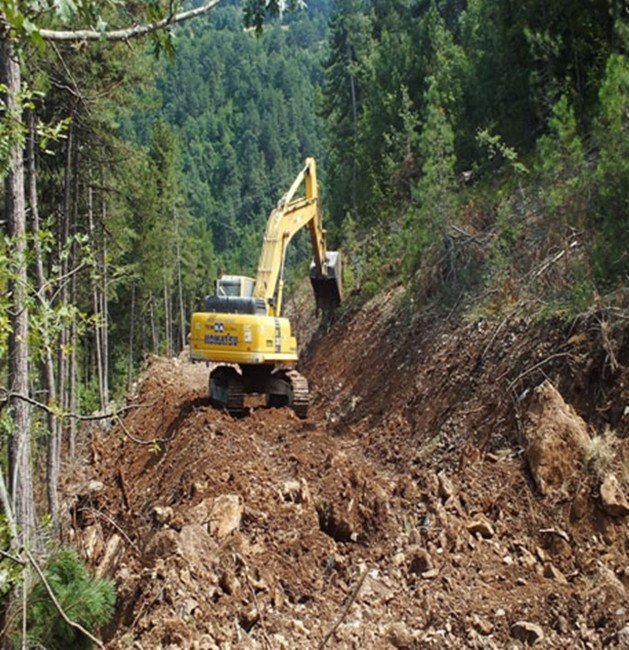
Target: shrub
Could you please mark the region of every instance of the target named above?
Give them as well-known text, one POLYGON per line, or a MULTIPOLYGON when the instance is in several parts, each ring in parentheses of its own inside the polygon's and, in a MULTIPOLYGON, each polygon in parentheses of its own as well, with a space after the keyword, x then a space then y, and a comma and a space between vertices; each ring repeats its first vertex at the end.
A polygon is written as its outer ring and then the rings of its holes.
MULTIPOLYGON (((48 583, 61 607, 69 618, 90 631, 105 624, 112 618, 115 602, 115 590, 112 582, 92 577, 74 549, 64 548, 55 554, 50 560, 44 572, 48 583)), ((78 630, 67 625, 52 601, 43 582, 39 581, 33 587, 28 599, 27 628, 28 642, 50 650, 87 649, 92 647, 92 642, 78 630)))

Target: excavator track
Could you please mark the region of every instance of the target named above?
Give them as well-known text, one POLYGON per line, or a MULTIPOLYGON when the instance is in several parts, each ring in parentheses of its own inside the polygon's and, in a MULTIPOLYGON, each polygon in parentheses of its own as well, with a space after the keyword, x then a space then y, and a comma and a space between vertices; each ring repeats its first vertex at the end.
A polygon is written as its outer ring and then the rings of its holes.
POLYGON ((214 405, 225 409, 231 415, 238 416, 244 414, 244 393, 242 377, 234 368, 228 367, 219 367, 212 372, 210 376, 209 391, 211 400, 214 405))
POLYGON ((229 414, 238 416, 244 414, 244 395, 241 382, 238 384, 230 384, 228 388, 228 398, 225 407, 229 414))
POLYGON ((296 370, 290 370, 286 372, 286 378, 290 381, 292 392, 292 402, 291 406, 297 416, 301 419, 307 418, 307 416, 310 398, 309 393, 309 389, 307 379, 296 370))

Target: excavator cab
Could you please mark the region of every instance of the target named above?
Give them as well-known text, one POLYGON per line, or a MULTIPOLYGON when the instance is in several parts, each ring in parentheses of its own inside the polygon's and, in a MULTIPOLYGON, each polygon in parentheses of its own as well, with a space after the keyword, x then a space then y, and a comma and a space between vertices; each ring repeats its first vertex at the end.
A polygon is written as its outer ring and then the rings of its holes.
POLYGON ((252 297, 255 280, 246 276, 232 275, 223 275, 216 281, 214 294, 206 296, 204 302, 204 309, 205 313, 228 314, 245 314, 263 316, 268 315, 267 303, 262 299, 252 297))
POLYGON ((254 279, 246 276, 234 275, 223 275, 215 282, 215 292, 217 296, 252 297, 255 283, 254 279))
POLYGON ((336 309, 340 304, 342 300, 342 271, 341 256, 339 252, 335 251, 327 251, 326 256, 325 263, 320 273, 315 262, 312 262, 310 268, 310 278, 315 298, 317 311, 330 311, 336 309))

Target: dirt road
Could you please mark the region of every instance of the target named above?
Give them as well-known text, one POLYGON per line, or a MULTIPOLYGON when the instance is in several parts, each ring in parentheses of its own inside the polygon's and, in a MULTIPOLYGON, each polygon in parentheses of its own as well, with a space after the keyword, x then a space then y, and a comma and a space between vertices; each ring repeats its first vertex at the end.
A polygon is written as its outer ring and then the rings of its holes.
POLYGON ((343 316, 333 327, 316 332, 303 356, 315 397, 311 416, 302 422, 289 411, 253 406, 246 417, 234 419, 210 406, 206 396, 207 368, 172 359, 152 359, 131 402, 146 405, 132 410, 108 432, 93 431, 89 462, 65 477, 72 514, 71 535, 98 573, 114 578, 119 590, 116 620, 104 634, 111 648, 504 648, 536 643, 538 647, 629 647, 628 607, 627 517, 621 513, 627 488, 627 331, 620 330, 606 343, 585 322, 573 330, 514 318, 496 322, 412 321, 396 290, 385 299, 343 316), (600 487, 610 474, 615 477, 617 510, 611 514, 600 487), (616 365, 612 370, 604 345, 611 345, 616 365), (603 440, 604 426, 612 427, 616 435, 603 440), (547 377, 554 388, 534 390, 547 377))

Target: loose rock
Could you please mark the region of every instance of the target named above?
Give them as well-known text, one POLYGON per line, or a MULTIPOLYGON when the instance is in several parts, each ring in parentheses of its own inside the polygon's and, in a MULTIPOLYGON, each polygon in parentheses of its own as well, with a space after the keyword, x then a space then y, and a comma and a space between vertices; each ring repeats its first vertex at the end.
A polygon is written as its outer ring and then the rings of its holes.
POLYGON ((544 576, 557 582, 561 584, 569 584, 564 574, 553 565, 553 564, 549 562, 544 565, 544 576))
POLYGON ((438 473, 439 487, 439 495, 445 502, 452 497, 454 493, 454 489, 452 483, 443 471, 438 473))
POLYGON ((539 641, 543 640, 544 636, 543 630, 539 625, 526 621, 517 621, 511 628, 511 632, 513 637, 528 645, 533 645, 539 641))
POLYGON ((388 628, 386 634, 386 640, 395 648, 402 650, 406 650, 412 648, 414 639, 412 635, 404 623, 399 622, 397 623, 392 623, 388 628))
POLYGON ((472 618, 474 628, 481 634, 486 636, 490 634, 493 630, 493 624, 483 619, 476 615, 473 615, 472 618))
POLYGON ((479 534, 482 538, 488 539, 494 536, 495 532, 493 527, 491 523, 486 518, 482 517, 478 517, 466 525, 468 532, 474 535, 479 534))
POLYGON ((415 546, 410 548, 407 555, 410 559, 409 569, 410 573, 418 574, 422 574, 432 569, 433 565, 430 555, 426 550, 418 546, 415 546))
POLYGON ((215 535, 220 540, 239 528, 243 511, 243 505, 239 496, 235 495, 221 495, 215 499, 210 516, 209 528, 211 534, 215 535))
POLYGON ((169 524, 173 517, 173 510, 170 506, 163 507, 159 506, 155 506, 152 511, 153 519, 159 524, 169 524))
POLYGON ((618 480, 614 474, 608 474, 603 481, 600 490, 602 505, 605 512, 611 516, 618 517, 629 515, 629 504, 624 496, 622 488, 618 480))
POLYGON ((586 423, 579 417, 571 406, 567 404, 554 386, 547 380, 536 388, 528 414, 525 436, 526 441, 525 450, 531 472, 540 492, 545 495, 552 491, 559 491, 565 488, 566 482, 575 475, 575 471, 581 466, 590 441, 586 423))

